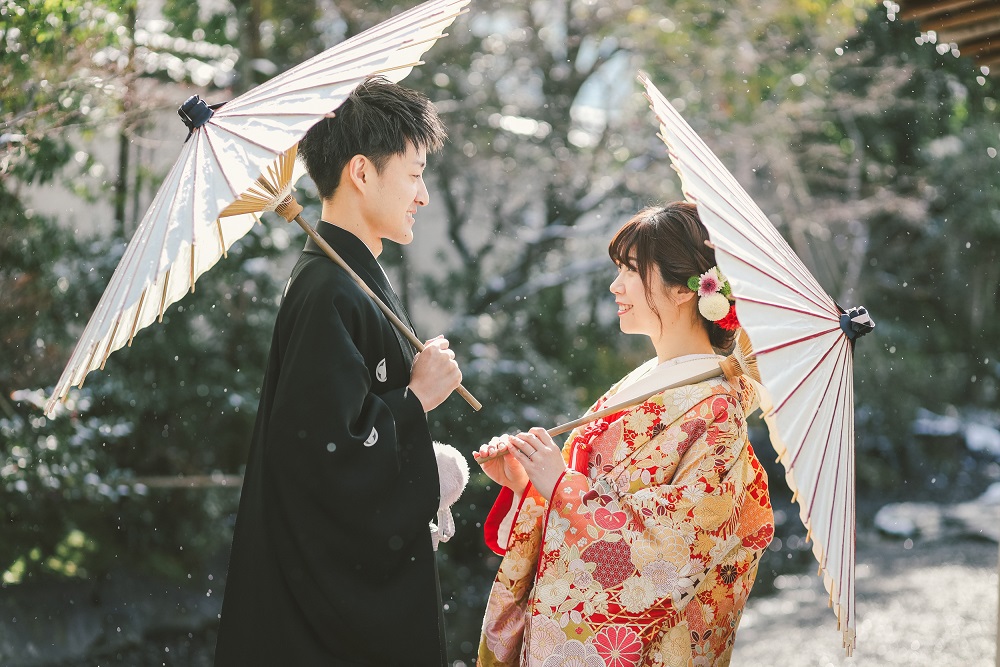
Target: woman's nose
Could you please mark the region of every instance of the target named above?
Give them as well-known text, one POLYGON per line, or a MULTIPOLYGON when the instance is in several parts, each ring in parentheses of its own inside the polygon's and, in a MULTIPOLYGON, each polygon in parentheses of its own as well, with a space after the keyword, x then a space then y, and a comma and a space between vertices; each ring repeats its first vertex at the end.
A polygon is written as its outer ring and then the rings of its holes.
POLYGON ((610 284, 609 289, 612 293, 617 294, 621 293, 622 287, 620 281, 620 275, 610 284))

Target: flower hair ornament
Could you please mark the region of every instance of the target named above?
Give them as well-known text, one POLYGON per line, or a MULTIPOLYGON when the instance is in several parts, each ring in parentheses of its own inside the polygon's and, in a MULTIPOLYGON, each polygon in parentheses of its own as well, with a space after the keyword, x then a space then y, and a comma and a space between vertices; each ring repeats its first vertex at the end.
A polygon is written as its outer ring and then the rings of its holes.
POLYGON ((732 300, 731 286, 716 265, 699 276, 693 276, 688 279, 687 286, 698 294, 698 310, 702 316, 726 330, 734 330, 740 327, 736 314, 735 304, 732 300))

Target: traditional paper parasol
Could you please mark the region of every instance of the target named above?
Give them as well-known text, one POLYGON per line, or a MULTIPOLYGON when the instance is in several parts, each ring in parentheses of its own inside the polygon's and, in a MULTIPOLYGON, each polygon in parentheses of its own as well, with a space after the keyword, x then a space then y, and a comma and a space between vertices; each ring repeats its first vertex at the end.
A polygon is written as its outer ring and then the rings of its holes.
MULTIPOLYGON (((52 416, 58 401, 67 397, 70 387, 81 386, 89 371, 103 366, 110 353, 130 343, 138 330, 161 318, 165 309, 195 288, 195 280, 226 254, 229 247, 250 230, 261 211, 278 209, 288 220, 295 219, 308 232, 316 233, 297 215, 301 208, 290 199, 296 144, 316 122, 331 115, 360 83, 377 74, 395 82, 404 78, 467 5, 470 0, 431 0, 375 26, 222 105, 209 106, 194 95, 178 111, 190 131, 180 155, 140 223, 78 343, 47 404, 46 413, 52 416)), ((420 341, 393 315, 389 318, 421 349, 420 341)), ((459 390, 478 410, 479 404, 460 386, 459 390)), ((392 312, 379 302, 384 312, 392 312)))
POLYGON ((656 116, 674 168, 679 172, 685 197, 696 205, 714 246, 719 267, 731 283, 741 323, 752 344, 762 382, 770 401, 761 403, 772 443, 783 465, 824 579, 849 656, 855 646, 855 489, 853 375, 853 340, 875 328, 864 307, 845 311, 823 289, 743 188, 643 73, 639 77, 656 116))

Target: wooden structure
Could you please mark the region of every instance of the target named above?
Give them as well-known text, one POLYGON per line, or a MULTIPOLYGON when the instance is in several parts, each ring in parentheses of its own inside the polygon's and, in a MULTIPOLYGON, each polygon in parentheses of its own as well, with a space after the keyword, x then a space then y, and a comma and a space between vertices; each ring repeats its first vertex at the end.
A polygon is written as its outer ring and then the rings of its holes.
POLYGON ((956 44, 960 55, 973 59, 978 65, 988 67, 990 76, 1000 76, 1000 0, 894 0, 899 7, 897 15, 899 19, 915 21, 923 32, 936 32, 938 44, 956 44))

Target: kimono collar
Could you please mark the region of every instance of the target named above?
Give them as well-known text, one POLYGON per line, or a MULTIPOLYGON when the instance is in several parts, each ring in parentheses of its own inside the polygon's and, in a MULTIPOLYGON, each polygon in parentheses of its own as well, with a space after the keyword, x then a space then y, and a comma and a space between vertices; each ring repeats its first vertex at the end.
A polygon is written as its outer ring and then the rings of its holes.
MULTIPOLYGON (((316 231, 324 240, 332 246, 351 267, 406 325, 412 332, 414 328, 398 296, 395 292, 388 277, 368 246, 359 238, 350 232, 331 223, 321 220, 317 226, 316 231)), ((408 362, 412 362, 414 351, 407 339, 393 327, 391 327, 408 362)), ((308 239, 303 252, 325 256, 323 251, 312 239, 308 239)))
MULTIPOLYGON (((327 221, 321 220, 316 226, 316 230, 321 237, 337 250, 352 267, 363 267, 366 271, 374 276, 380 275, 388 282, 387 276, 368 246, 359 238, 352 233, 327 221)), ((310 239, 307 242, 305 250, 314 253, 318 252, 322 254, 322 250, 310 239)))
POLYGON ((658 363, 655 357, 643 364, 627 376, 618 386, 613 388, 612 392, 617 393, 653 374, 657 374, 668 372, 672 368, 690 362, 707 359, 716 360, 722 360, 724 357, 714 354, 690 354, 683 355, 658 363))

